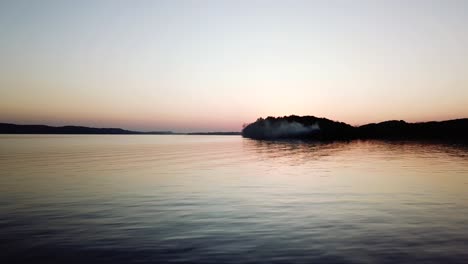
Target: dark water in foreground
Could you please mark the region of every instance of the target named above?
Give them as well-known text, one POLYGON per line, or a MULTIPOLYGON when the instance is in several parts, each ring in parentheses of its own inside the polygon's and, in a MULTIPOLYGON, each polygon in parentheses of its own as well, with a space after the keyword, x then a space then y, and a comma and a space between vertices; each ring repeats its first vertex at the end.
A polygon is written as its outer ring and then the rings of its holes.
POLYGON ((0 136, 0 263, 210 263, 416 263, 468 263, 468 147, 459 145, 368 141, 322 144, 294 142, 260 142, 233 136, 0 136))

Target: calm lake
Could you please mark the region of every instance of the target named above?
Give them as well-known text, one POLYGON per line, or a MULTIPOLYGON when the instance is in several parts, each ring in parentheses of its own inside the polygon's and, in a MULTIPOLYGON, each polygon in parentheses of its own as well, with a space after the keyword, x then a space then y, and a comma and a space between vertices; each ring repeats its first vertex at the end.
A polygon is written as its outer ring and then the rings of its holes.
POLYGON ((0 263, 273 263, 468 263, 468 146, 459 144, 364 141, 321 143, 294 141, 269 142, 246 139, 236 136, 131 135, 1 135, 0 143, 0 263))

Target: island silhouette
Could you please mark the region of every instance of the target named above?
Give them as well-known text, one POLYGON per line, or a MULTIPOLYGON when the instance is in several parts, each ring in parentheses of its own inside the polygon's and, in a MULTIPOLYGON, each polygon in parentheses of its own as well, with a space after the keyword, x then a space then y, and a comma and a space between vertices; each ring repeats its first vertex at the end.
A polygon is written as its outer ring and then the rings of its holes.
POLYGON ((468 118, 449 120, 436 122, 436 121, 413 123, 409 123, 402 120, 394 120, 377 123, 372 123, 360 126, 354 126, 341 122, 333 121, 329 119, 312 116, 302 116, 290 115, 292 116, 259 118, 253 123, 244 126, 242 132, 242 136, 246 138, 270 140, 295 138, 319 140, 340 140, 363 139, 399 139, 403 140, 426 139, 455 140, 468 140, 468 118))

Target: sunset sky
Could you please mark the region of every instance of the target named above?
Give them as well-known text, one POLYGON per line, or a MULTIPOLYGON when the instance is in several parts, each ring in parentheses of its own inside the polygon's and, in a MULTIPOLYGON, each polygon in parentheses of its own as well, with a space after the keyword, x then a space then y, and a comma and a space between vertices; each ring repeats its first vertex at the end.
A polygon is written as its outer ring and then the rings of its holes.
POLYGON ((103 127, 119 127, 136 130, 211 131, 240 131, 243 123, 253 122, 260 116, 315 115, 356 125, 393 119, 413 121, 441 120, 468 117, 468 1, 202 1, 34 1, 2 0, 0 6, 0 122, 25 124, 80 125, 103 127))

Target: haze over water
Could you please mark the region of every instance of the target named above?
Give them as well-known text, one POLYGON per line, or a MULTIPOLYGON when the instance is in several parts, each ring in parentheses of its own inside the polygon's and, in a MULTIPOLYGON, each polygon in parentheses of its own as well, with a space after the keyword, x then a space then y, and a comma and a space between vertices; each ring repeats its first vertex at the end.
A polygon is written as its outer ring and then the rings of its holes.
POLYGON ((0 262, 61 263, 140 263, 144 262, 165 263, 169 262, 232 263, 415 263, 466 263, 468 259, 468 146, 458 144, 434 144, 415 142, 360 141, 325 143, 290 141, 269 142, 246 139, 236 136, 153 136, 1 135, 0 143, 0 262))

